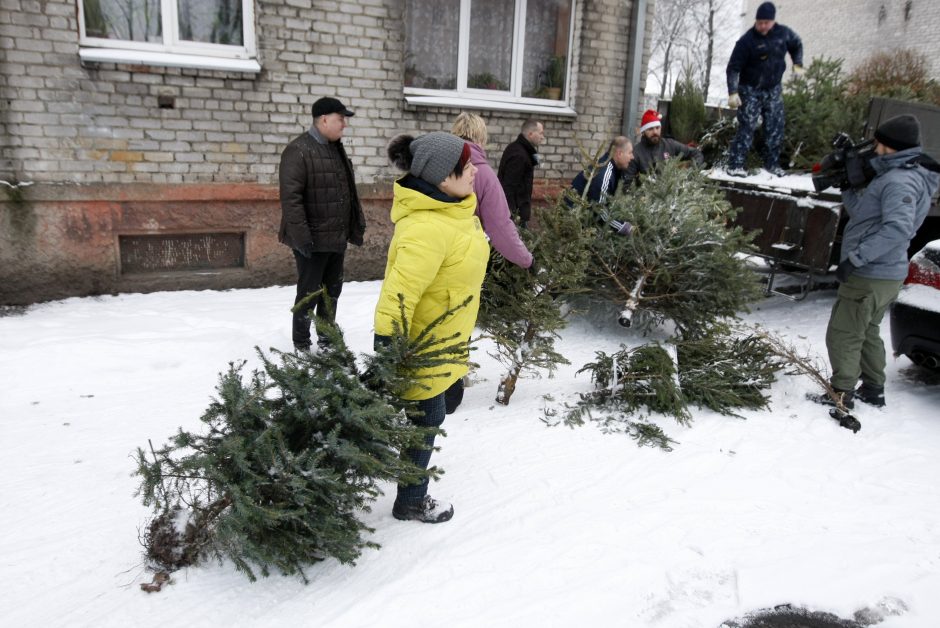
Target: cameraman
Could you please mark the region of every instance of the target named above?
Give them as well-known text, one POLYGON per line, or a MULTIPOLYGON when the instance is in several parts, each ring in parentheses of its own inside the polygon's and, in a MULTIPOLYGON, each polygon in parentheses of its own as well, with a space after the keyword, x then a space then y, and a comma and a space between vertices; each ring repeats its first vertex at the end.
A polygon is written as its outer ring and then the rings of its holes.
MULTIPOLYGON (((836 276, 840 284, 827 329, 826 344, 832 371, 830 383, 848 409, 854 406, 853 397, 880 408, 885 405, 884 389, 886 357, 879 330, 884 313, 897 296, 908 271, 907 249, 910 241, 928 213, 932 198, 940 184, 940 164, 921 152, 920 124, 914 116, 905 114, 888 119, 877 128, 874 134, 876 156, 870 161, 876 175, 864 190, 845 189, 842 195, 843 205, 849 217, 842 239, 841 254, 836 276), (861 386, 855 387, 860 378, 861 386)), ((827 394, 814 398, 821 403, 833 403, 827 394)))

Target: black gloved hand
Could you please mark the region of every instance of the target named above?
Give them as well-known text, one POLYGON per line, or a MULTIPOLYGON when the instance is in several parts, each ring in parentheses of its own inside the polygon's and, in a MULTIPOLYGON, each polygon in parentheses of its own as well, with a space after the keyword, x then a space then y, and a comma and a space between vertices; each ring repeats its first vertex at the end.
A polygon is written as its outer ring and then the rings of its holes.
POLYGON ((633 233, 633 228, 632 224, 628 222, 624 222, 621 227, 617 230, 617 234, 623 236, 629 236, 633 233))
POLYGON ((391 346, 392 342, 392 337, 384 335, 374 334, 373 350, 377 351, 381 348, 385 347, 386 348, 391 346))
POLYGON ((848 258, 839 264, 835 273, 837 281, 841 283, 845 283, 851 274, 856 270, 856 267, 848 258))
POLYGON ((532 260, 530 266, 526 270, 534 276, 538 275, 540 269, 535 257, 533 253, 532 260))
POLYGON ((294 249, 301 255, 306 258, 311 258, 314 252, 314 245, 312 242, 308 242, 298 248, 294 249))

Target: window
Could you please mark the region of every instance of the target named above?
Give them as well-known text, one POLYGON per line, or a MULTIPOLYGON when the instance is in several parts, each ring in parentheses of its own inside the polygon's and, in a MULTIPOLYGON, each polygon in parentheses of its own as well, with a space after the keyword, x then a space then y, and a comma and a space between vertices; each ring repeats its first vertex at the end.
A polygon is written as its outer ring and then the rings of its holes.
POLYGON ((253 0, 80 0, 81 55, 83 60, 133 63, 257 72, 260 68, 254 58, 253 0))
POLYGON ((477 99, 526 106, 566 107, 568 99, 571 38, 573 19, 573 0, 405 0, 405 46, 404 91, 415 102, 422 102, 421 97, 434 97, 423 102, 441 102, 441 97, 457 98, 454 103, 477 99))

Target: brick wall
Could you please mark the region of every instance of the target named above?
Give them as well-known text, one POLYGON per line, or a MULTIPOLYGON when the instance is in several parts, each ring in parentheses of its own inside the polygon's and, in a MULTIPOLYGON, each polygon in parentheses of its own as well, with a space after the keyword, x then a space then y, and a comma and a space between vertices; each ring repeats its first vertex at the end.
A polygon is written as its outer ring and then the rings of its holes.
MULTIPOLYGON (((56 243, 27 233, 43 234, 43 223, 61 212, 86 208, 89 192, 105 203, 121 197, 126 186, 147 186, 150 201, 179 197, 181 187, 201 186, 197 198, 206 189, 225 189, 224 210, 200 213, 200 201, 147 205, 158 217, 156 224, 171 222, 178 231, 220 229, 252 203, 258 189, 264 189, 276 214, 277 163, 284 145, 310 125, 310 106, 320 95, 335 94, 356 112, 344 141, 355 165, 357 180, 381 206, 397 173, 388 165, 383 148, 395 133, 448 130, 459 108, 408 106, 402 98, 403 44, 401 0, 332 1, 328 0, 256 0, 256 36, 261 72, 256 75, 200 70, 95 63, 80 65, 76 0, 0 0, 0 181, 33 183, 12 194, 6 184, 0 197, 0 285, 24 284, 23 278, 66 268, 75 260, 48 248, 56 243), (25 221, 39 225, 30 233, 14 228, 25 221), (172 101, 173 108, 160 108, 157 100, 172 101), (238 203, 242 189, 247 203, 238 203)), ((541 185, 567 181, 580 169, 578 143, 591 150, 620 130, 632 3, 615 0, 578 0, 574 55, 578 66, 572 86, 577 117, 543 115, 546 132, 541 185)), ((527 114, 482 111, 490 130, 489 158, 495 167, 503 146, 514 138, 527 114)), ((257 253, 270 262, 257 281, 289 281, 293 271, 291 254, 265 237, 250 237, 271 247, 257 253)), ((97 272, 109 271, 73 295, 121 289, 119 272, 98 254, 97 272)), ((0 303, 61 296, 68 286, 54 291, 2 291, 0 303)), ((84 220, 100 231, 95 237, 114 240, 118 223, 90 215, 84 220)), ((388 224, 367 231, 367 238, 387 238, 388 224)), ((73 233, 57 228, 45 231, 69 241, 73 233)), ((377 209, 371 226, 388 219, 377 209)), ((83 249, 70 244, 64 248, 80 256, 83 249)), ((648 2, 647 25, 652 18, 654 2, 648 2)), ((154 285, 175 288, 173 279, 154 285)), ((269 229, 269 220, 249 223, 269 229)), ((374 248, 384 253, 384 239, 374 248)))

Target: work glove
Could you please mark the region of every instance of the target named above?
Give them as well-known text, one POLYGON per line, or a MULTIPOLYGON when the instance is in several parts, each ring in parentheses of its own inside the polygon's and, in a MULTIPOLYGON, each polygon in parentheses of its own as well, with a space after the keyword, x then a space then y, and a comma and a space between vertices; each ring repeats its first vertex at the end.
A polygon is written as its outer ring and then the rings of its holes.
POLYGON ((539 266, 533 253, 532 260, 530 266, 526 270, 534 276, 537 276, 540 270, 539 266))
POLYGON ((799 77, 803 75, 805 71, 802 65, 796 64, 794 64, 793 69, 793 75, 797 77, 799 77))
POLYGON ((617 234, 623 236, 629 236, 633 233, 633 228, 632 224, 628 222, 624 222, 621 227, 617 230, 617 234))
POLYGON ((731 109, 736 109, 740 107, 742 103, 740 96, 736 93, 731 93, 733 94, 729 94, 728 101, 728 107, 731 109))
POLYGON ((314 252, 314 246, 312 242, 308 242, 301 246, 295 249, 299 254, 306 258, 311 258, 314 252))
POLYGON ((837 281, 841 283, 845 283, 853 272, 856 270, 856 267, 848 258, 839 264, 835 273, 837 281))

